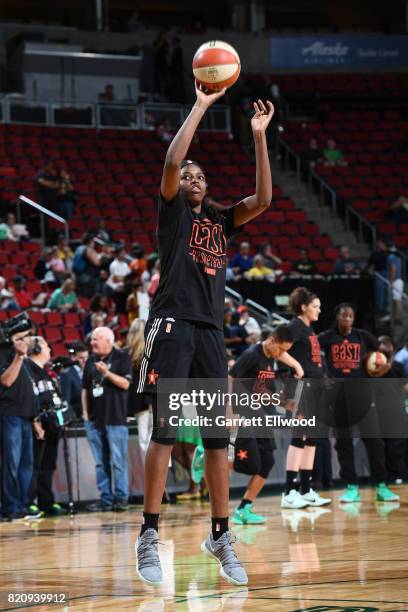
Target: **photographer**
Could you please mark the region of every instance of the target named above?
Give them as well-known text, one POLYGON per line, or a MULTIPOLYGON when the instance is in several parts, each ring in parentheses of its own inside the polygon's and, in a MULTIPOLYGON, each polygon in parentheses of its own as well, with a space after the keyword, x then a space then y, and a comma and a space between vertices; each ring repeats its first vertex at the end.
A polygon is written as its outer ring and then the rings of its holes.
POLYGON ((27 364, 30 371, 38 400, 39 414, 35 421, 34 456, 34 466, 32 479, 29 492, 30 508, 32 512, 40 512, 42 516, 57 516, 66 514, 65 510, 55 501, 52 488, 54 475, 57 465, 57 457, 60 428, 55 410, 62 409, 62 401, 57 382, 52 378, 45 368, 50 359, 51 349, 44 338, 36 336, 28 340, 27 364))
POLYGON ((114 348, 114 332, 108 327, 100 327, 93 330, 91 340, 92 354, 86 363, 83 378, 82 402, 84 423, 89 444, 96 463, 96 481, 101 496, 101 500, 87 507, 88 511, 96 512, 113 510, 122 511, 128 509, 128 439, 127 416, 128 392, 132 371, 131 360, 128 352, 114 348))
POLYGON ((61 364, 63 369, 59 372, 59 379, 61 390, 62 399, 70 405, 78 418, 82 417, 82 403, 81 399, 82 389, 82 382, 85 365, 89 355, 88 349, 85 344, 80 341, 73 345, 72 357, 73 361, 68 361, 61 364))
MULTIPOLYGON (((0 349, 0 425, 2 448, 2 508, 3 516, 10 520, 23 518, 33 515, 34 519, 38 514, 29 511, 29 490, 33 469, 33 421, 36 416, 37 399, 35 393, 32 379, 26 360, 31 323, 27 316, 23 313, 2 324, 2 329, 4 341, 0 349)), ((38 429, 38 425, 34 423, 34 430, 38 429)))

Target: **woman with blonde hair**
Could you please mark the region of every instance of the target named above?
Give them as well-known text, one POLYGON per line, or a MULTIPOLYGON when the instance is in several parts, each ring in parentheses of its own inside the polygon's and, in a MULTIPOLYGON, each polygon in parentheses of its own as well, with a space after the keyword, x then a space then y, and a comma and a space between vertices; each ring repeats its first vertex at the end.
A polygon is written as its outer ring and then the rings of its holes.
POLYGON ((138 439, 144 461, 147 450, 150 440, 152 429, 152 413, 151 406, 146 395, 141 393, 137 393, 137 389, 141 362, 143 357, 145 345, 144 335, 145 329, 145 320, 138 318, 133 320, 128 333, 125 347, 128 351, 130 355, 133 367, 132 382, 129 389, 128 398, 128 416, 132 417, 136 415, 138 427, 138 439))

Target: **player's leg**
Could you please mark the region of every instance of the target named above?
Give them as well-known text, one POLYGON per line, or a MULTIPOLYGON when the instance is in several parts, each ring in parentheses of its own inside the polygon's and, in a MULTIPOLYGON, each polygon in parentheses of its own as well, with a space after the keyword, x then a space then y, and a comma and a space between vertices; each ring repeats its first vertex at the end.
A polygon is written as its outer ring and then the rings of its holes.
MULTIPOLYGON (((219 561, 221 575, 233 584, 240 585, 247 584, 248 580, 246 573, 239 562, 233 547, 234 538, 229 530, 229 511, 228 507, 229 497, 229 476, 228 453, 229 435, 226 426, 219 426, 201 429, 204 451, 205 475, 210 497, 212 530, 207 539, 202 543, 201 550, 219 561)), ((200 378, 218 380, 219 384, 211 385, 213 391, 218 386, 226 392, 227 370, 227 359, 224 339, 222 331, 202 326, 197 326, 196 333, 196 349, 191 371, 191 377, 196 379, 200 378)), ((198 406, 197 413, 201 415, 214 416, 225 416, 226 405, 216 405, 211 415, 198 406)))
POLYGON ((236 524, 261 524, 266 522, 266 518, 253 512, 253 505, 256 499, 263 488, 271 470, 274 464, 274 458, 273 454, 275 447, 274 441, 268 438, 259 438, 255 440, 257 445, 258 453, 258 463, 256 471, 249 481, 247 488, 239 505, 234 512, 232 522, 236 524))
POLYGON ((303 499, 298 490, 298 475, 302 463, 305 445, 305 439, 301 438, 292 438, 291 442, 288 448, 286 460, 286 486, 285 491, 282 495, 281 506, 282 508, 295 509, 307 507, 308 503, 303 499))
POLYGON ((163 319, 153 319, 148 322, 145 333, 145 353, 142 361, 138 391, 152 393, 153 403, 153 431, 145 459, 144 502, 143 521, 139 537, 136 543, 137 561, 137 571, 140 578, 150 584, 161 584, 163 577, 158 551, 158 526, 161 503, 165 487, 172 448, 176 438, 176 431, 168 425, 170 414, 168 410, 168 402, 158 400, 156 395, 157 379, 187 379, 194 349, 193 326, 185 321, 167 321, 163 319))
POLYGON ((312 487, 312 480, 316 449, 316 442, 312 439, 306 439, 304 451, 300 467, 300 492, 304 500, 311 506, 322 506, 331 503, 330 499, 321 497, 312 487))

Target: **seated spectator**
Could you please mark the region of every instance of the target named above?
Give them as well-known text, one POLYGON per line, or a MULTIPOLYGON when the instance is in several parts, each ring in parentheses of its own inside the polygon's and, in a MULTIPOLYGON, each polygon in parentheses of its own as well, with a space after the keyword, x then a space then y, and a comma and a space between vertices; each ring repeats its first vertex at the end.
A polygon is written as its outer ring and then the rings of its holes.
POLYGON ((309 148, 302 154, 301 159, 301 166, 303 179, 306 181, 308 177, 310 169, 314 169, 317 163, 322 163, 324 160, 322 151, 319 146, 316 138, 311 138, 309 142, 309 148))
POLYGON ((230 263, 230 267, 233 271, 235 275, 241 275, 250 269, 253 265, 253 258, 250 254, 250 244, 247 242, 242 242, 239 247, 239 251, 232 259, 230 263))
POLYGON ((107 320, 111 314, 111 306, 108 297, 103 295, 98 294, 94 296, 89 305, 89 314, 85 317, 83 325, 84 335, 86 336, 90 332, 92 328, 91 321, 92 314, 96 313, 103 314, 104 318, 103 321, 104 321, 103 325, 105 325, 107 320))
POLYGON ((333 273, 341 275, 351 275, 360 274, 361 270, 360 265, 356 260, 350 257, 349 247, 343 245, 340 249, 340 254, 339 258, 335 261, 333 273))
POLYGON ((149 285, 147 290, 150 297, 151 298, 153 298, 158 288, 160 280, 160 261, 161 260, 157 259, 153 268, 151 277, 149 285))
POLYGON ((35 178, 38 193, 37 196, 41 205, 54 212, 57 212, 57 204, 58 192, 60 187, 58 174, 51 160, 46 163, 43 169, 38 172, 35 178))
POLYGON ((29 308, 32 304, 32 298, 26 289, 26 281, 24 277, 18 274, 13 280, 14 288, 14 292, 15 298, 20 308, 24 310, 29 308))
POLYGON ((173 139, 174 135, 174 131, 171 127, 169 120, 166 116, 161 122, 157 124, 155 132, 158 139, 165 143, 169 143, 173 139))
POLYGON ((273 269, 277 269, 283 263, 282 259, 273 252, 271 244, 268 242, 264 242, 260 247, 260 253, 263 257, 265 266, 273 269))
POLYGON ((8 213, 6 217, 6 224, 9 230, 9 235, 11 235, 11 240, 17 241, 24 240, 28 240, 30 237, 29 233, 26 227, 26 225, 17 223, 15 215, 12 213, 8 213))
POLYGON ((50 264, 52 257, 52 249, 48 247, 44 249, 44 250, 40 258, 37 262, 34 268, 34 273, 37 279, 41 281, 46 281, 55 282, 56 279, 51 269, 50 264))
POLYGON ((67 273, 65 265, 64 260, 60 258, 59 249, 56 245, 55 247, 51 247, 51 257, 49 261, 49 267, 58 282, 60 283, 64 281, 66 277, 67 273))
POLYGON ((7 288, 6 278, 0 276, 0 310, 20 310, 20 306, 16 301, 13 288, 7 288))
POLYGON ((106 284, 112 289, 112 297, 116 305, 116 311, 119 313, 125 313, 126 309, 126 295, 124 289, 124 282, 125 278, 131 271, 127 262, 126 261, 126 254, 125 250, 122 246, 115 249, 115 258, 109 266, 109 277, 106 284))
POLYGON ((128 296, 126 302, 126 311, 128 318, 129 325, 131 325, 134 320, 139 318, 139 308, 138 293, 140 285, 139 281, 134 281, 131 287, 131 292, 128 296))
POLYGON ((97 227, 94 234, 96 239, 97 238, 106 243, 112 242, 111 241, 111 236, 109 232, 106 227, 106 222, 105 218, 100 218, 97 223, 97 227))
POLYGON ((264 259, 262 255, 256 255, 253 260, 253 267, 248 270, 244 275, 246 279, 253 280, 264 280, 273 281, 275 277, 274 270, 264 265, 264 259))
POLYGON ((87 346, 89 346, 91 341, 92 333, 93 330, 97 328, 105 326, 106 316, 104 312, 94 312, 90 317, 90 329, 89 333, 86 334, 85 338, 85 342, 87 346))
POLYGON ((1 219, 0 220, 0 241, 7 240, 15 240, 15 239, 9 227, 6 222, 1 219))
POLYGON ((64 262, 65 268, 67 272, 71 272, 74 255, 71 249, 67 240, 63 234, 58 237, 57 250, 57 257, 64 262))
POLYGON ((74 189, 70 175, 65 169, 61 169, 59 173, 59 188, 57 196, 58 204, 58 214, 68 221, 73 216, 75 203, 77 200, 77 194, 74 189))
POLYGON ((77 296, 75 292, 75 286, 74 281, 69 277, 63 284, 60 288, 56 289, 52 294, 48 302, 47 307, 51 310, 58 310, 64 312, 72 311, 77 310, 78 306, 78 301, 77 296))
POLYGON ((400 196, 390 207, 388 214, 392 221, 397 223, 401 223, 408 222, 408 196, 400 196))
POLYGON ((298 276, 301 275, 311 275, 317 273, 317 269, 316 265, 313 261, 309 259, 306 249, 301 249, 300 254, 300 259, 294 262, 292 266, 292 270, 291 274, 298 276))
POLYGON ((243 305, 237 307, 237 312, 240 316, 238 324, 241 326, 243 326, 248 334, 248 343, 252 343, 254 344, 260 340, 261 334, 261 328, 259 324, 256 319, 250 316, 249 311, 247 306, 243 305))
POLYGON ((340 150, 336 148, 336 143, 334 139, 328 139, 326 148, 323 151, 323 156, 325 161, 324 164, 330 166, 337 166, 335 165, 343 166, 348 164, 344 159, 344 155, 340 150))

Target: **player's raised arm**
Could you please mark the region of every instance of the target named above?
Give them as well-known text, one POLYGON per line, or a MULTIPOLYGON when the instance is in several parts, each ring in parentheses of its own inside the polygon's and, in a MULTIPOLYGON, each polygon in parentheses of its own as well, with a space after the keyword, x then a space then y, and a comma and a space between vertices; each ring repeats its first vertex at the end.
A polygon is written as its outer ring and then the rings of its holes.
POLYGON ((255 113, 251 120, 251 125, 255 147, 256 169, 256 190, 254 195, 247 197, 236 206, 234 216, 234 225, 238 227, 251 220, 267 209, 269 207, 272 197, 272 179, 266 139, 266 130, 273 116, 274 112, 273 104, 267 100, 267 109, 261 99, 257 102, 254 102, 255 113))
POLYGON ((196 130, 203 116, 208 108, 217 100, 225 94, 226 89, 224 87, 221 91, 211 94, 206 94, 196 82, 196 93, 197 99, 191 111, 172 141, 168 149, 165 160, 161 182, 161 193, 165 201, 168 202, 174 198, 178 192, 180 187, 180 165, 187 153, 196 130))

